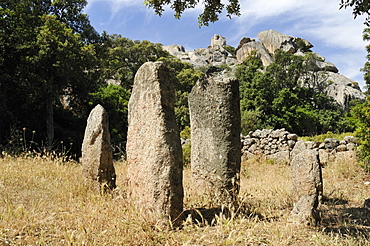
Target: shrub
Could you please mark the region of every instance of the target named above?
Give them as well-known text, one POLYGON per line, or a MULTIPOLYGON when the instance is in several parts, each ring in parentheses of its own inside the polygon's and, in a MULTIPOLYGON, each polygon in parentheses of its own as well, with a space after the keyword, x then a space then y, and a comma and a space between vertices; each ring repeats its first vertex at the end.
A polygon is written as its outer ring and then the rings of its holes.
POLYGON ((365 169, 366 170, 370 172, 370 99, 369 96, 363 104, 359 104, 354 107, 353 108, 351 112, 353 115, 356 120, 357 118, 357 127, 355 133, 359 140, 358 154, 360 158, 361 162, 361 164, 365 169))
POLYGON ((183 165, 185 166, 189 166, 191 162, 191 143, 189 140, 189 142, 183 145, 182 147, 183 157, 182 155, 183 165))

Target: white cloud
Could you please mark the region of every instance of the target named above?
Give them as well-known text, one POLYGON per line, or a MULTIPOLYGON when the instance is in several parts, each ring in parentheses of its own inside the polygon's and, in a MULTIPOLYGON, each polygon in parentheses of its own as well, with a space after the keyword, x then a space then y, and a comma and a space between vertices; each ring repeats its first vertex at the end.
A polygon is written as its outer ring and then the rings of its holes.
POLYGON ((361 72, 359 70, 363 65, 365 61, 365 47, 366 43, 362 40, 362 32, 365 26, 363 24, 364 18, 353 19, 352 9, 345 9, 339 10, 339 0, 312 0, 308 1, 294 0, 241 0, 241 17, 236 18, 235 24, 237 25, 236 30, 231 40, 240 39, 244 36, 251 37, 256 37, 258 32, 268 29, 274 29, 282 33, 306 39, 313 43, 315 49, 325 53, 327 60, 337 65, 341 73, 351 78, 363 83, 361 72))
POLYGON ((246 24, 250 30, 253 26, 257 26, 262 23, 274 25, 277 19, 283 30, 292 33, 284 33, 290 35, 295 35, 295 33, 312 36, 319 38, 328 44, 337 45, 350 48, 357 48, 363 45, 361 34, 364 27, 362 24, 363 19, 353 20, 351 10, 339 10, 339 0, 328 0, 324 1, 320 0, 303 1, 297 0, 261 0, 257 1, 245 0, 241 0, 241 7, 242 15, 236 20, 242 30, 246 24))

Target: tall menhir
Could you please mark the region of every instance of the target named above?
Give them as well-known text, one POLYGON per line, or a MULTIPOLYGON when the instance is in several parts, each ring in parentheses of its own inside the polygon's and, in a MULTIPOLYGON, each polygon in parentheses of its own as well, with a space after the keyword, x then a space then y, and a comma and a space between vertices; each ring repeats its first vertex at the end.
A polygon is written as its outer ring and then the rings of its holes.
POLYGON ((240 114, 239 89, 239 83, 235 78, 231 71, 219 69, 214 67, 209 70, 204 78, 199 80, 193 88, 189 96, 189 102, 191 129, 191 164, 194 182, 200 194, 214 197, 220 205, 228 205, 236 200, 239 192, 241 155, 240 127, 241 123, 240 114))
POLYGON ((178 127, 176 123, 174 109, 175 100, 174 79, 170 76, 170 72, 162 62, 147 62, 140 67, 136 74, 133 88, 128 107, 127 161, 128 168, 127 172, 128 186, 129 196, 135 205, 136 208, 155 222, 179 222, 183 208, 183 197, 182 174, 183 169, 182 160, 182 150, 180 140, 178 127))

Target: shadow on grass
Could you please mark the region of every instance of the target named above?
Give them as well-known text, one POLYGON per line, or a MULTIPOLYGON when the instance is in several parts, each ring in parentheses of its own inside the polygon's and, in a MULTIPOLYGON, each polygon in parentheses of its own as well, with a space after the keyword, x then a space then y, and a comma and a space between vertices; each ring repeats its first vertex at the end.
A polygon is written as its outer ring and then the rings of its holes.
POLYGON ((359 237, 364 238, 370 240, 370 210, 365 208, 353 207, 349 208, 340 208, 338 209, 334 208, 322 210, 322 218, 321 225, 326 233, 331 234, 335 234, 354 237, 359 237))
POLYGON ((193 223, 199 226, 212 226, 216 225, 219 221, 223 220, 227 220, 244 217, 253 218, 260 220, 267 220, 262 215, 257 213, 248 211, 246 207, 243 206, 231 211, 229 208, 222 207, 208 208, 197 208, 186 210, 184 212, 184 217, 186 221, 193 223))
POLYGON ((324 196, 323 195, 322 202, 323 204, 330 205, 343 205, 348 204, 348 201, 341 198, 331 198, 324 196))

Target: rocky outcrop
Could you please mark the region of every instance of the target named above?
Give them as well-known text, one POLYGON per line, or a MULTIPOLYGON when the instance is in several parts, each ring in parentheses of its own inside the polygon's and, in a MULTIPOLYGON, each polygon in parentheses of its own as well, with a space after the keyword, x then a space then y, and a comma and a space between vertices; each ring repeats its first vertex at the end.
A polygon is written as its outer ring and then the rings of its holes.
POLYGON ((227 46, 225 37, 216 34, 212 37, 211 41, 211 45, 207 48, 200 48, 193 51, 186 52, 184 47, 180 45, 175 45, 163 46, 163 49, 167 51, 172 55, 177 57, 182 61, 189 63, 195 67, 210 66, 219 66, 225 64, 231 66, 237 63, 237 59, 236 59, 235 55, 226 50, 225 47, 227 46))
POLYGON ((138 211, 145 213, 154 222, 167 223, 172 220, 173 223, 179 223, 183 207, 182 164, 182 152, 178 128, 175 119, 174 107, 175 99, 175 93, 173 80, 167 67, 161 62, 147 62, 141 66, 136 74, 132 92, 128 106, 128 123, 127 144, 126 148, 127 152, 127 173, 128 195, 135 205, 138 211))
POLYGON ((211 47, 214 48, 222 47, 226 46, 226 38, 217 34, 213 36, 211 40, 211 47))
POLYGON ((253 39, 245 38, 243 38, 243 39, 239 45, 236 50, 236 57, 239 63, 243 61, 254 49, 258 52, 256 54, 258 58, 260 58, 263 64, 263 66, 267 66, 273 62, 273 58, 272 57, 266 49, 261 42, 258 42, 253 39))
POLYGON ((211 197, 220 205, 227 205, 236 201, 239 189, 240 165, 241 161, 240 150, 240 116, 239 93, 239 83, 230 71, 215 68, 211 68, 207 73, 206 77, 197 81, 189 96, 189 103, 191 130, 191 166, 194 182, 200 195, 206 195, 211 197))
POLYGON ((352 100, 357 99, 362 101, 366 100, 366 96, 365 95, 360 89, 357 83, 341 74, 330 72, 328 72, 328 76, 327 80, 329 84, 326 90, 326 93, 330 96, 334 98, 347 112, 349 108, 349 102, 352 100))
POLYGON ((357 83, 350 79, 338 73, 339 71, 335 64, 325 61, 325 58, 311 51, 313 45, 308 41, 303 39, 285 35, 273 30, 269 30, 258 33, 258 36, 260 43, 249 38, 250 42, 246 42, 244 37, 241 41, 237 49, 236 56, 240 64, 250 53, 253 49, 257 50, 257 54, 261 59, 265 67, 273 61, 273 55, 276 49, 280 49, 293 54, 302 56, 307 53, 311 53, 317 58, 312 69, 323 72, 329 85, 325 92, 341 105, 347 112, 349 108, 349 101, 354 99, 365 100, 366 97, 359 87, 357 83))
POLYGON ((274 54, 274 53, 276 49, 280 49, 289 53, 295 53, 297 50, 297 46, 294 41, 294 38, 291 36, 285 35, 278 32, 274 30, 267 30, 261 32, 257 35, 259 39, 270 54, 274 54))
POLYGON ((312 69, 318 72, 324 72, 327 80, 330 84, 327 90, 327 94, 332 97, 346 110, 348 110, 349 101, 354 99, 365 100, 365 96, 361 91, 356 82, 340 74, 338 69, 333 63, 326 61, 324 57, 316 53, 312 52, 313 45, 308 41, 304 39, 283 34, 273 30, 266 30, 257 34, 259 41, 248 37, 243 37, 235 51, 235 53, 225 48, 227 47, 226 38, 217 34, 212 37, 211 44, 208 48, 202 48, 187 52, 183 46, 179 45, 175 45, 163 46, 164 49, 181 60, 190 63, 195 67, 210 66, 218 66, 224 64, 231 66, 241 63, 254 49, 265 67, 273 62, 276 49, 281 49, 285 51, 296 55, 303 56, 309 53, 313 55, 316 59, 313 65, 312 69))

